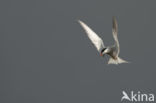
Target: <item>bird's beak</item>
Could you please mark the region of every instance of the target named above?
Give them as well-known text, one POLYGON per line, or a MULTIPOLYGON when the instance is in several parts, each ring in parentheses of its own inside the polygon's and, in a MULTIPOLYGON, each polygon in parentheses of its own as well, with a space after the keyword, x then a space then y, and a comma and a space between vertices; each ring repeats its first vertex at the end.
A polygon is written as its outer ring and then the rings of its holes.
POLYGON ((106 54, 100 53, 100 56, 104 57, 105 55, 106 54))
POLYGON ((101 54, 100 52, 100 56, 103 56, 102 52, 101 54))

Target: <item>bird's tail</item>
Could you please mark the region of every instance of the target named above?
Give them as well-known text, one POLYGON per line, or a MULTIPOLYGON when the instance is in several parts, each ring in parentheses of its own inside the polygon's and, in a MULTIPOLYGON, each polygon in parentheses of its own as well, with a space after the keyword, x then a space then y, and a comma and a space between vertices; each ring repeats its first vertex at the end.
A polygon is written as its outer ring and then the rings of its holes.
POLYGON ((116 58, 118 59, 114 59, 110 57, 109 62, 108 60, 108 64, 119 64, 124 63, 128 63, 128 62, 124 60, 119 57, 116 58))

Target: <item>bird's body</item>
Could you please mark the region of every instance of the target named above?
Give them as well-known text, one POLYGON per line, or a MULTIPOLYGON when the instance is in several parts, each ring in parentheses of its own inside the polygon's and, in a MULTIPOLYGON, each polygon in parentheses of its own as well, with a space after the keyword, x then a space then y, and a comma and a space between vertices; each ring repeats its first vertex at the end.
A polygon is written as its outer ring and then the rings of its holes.
POLYGON ((117 35, 118 33, 118 27, 117 22, 114 16, 113 18, 113 26, 112 30, 113 36, 115 43, 115 44, 111 46, 105 47, 102 39, 90 28, 84 23, 83 22, 79 20, 80 25, 83 27, 87 34, 87 35, 96 48, 99 52, 101 56, 104 56, 106 54, 110 56, 110 58, 108 62, 108 64, 117 64, 124 63, 128 63, 128 62, 124 60, 119 57, 120 49, 120 47, 117 35))
POLYGON ((111 58, 116 59, 117 59, 117 55, 118 56, 116 51, 117 51, 115 46, 111 46, 113 47, 107 47, 108 50, 109 48, 109 52, 107 53, 111 58))

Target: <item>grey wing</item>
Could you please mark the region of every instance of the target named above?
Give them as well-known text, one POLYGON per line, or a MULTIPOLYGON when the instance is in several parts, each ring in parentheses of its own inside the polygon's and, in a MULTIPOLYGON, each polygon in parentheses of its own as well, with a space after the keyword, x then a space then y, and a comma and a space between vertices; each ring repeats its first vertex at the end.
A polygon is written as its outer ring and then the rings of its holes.
POLYGON ((120 51, 120 47, 118 39, 118 26, 117 21, 115 17, 113 17, 113 26, 112 31, 113 37, 115 41, 115 45, 117 52, 118 55, 120 51))
POLYGON ((87 34, 88 37, 94 45, 99 52, 101 52, 101 50, 105 47, 102 39, 89 27, 83 22, 79 20, 80 21, 78 21, 83 28, 87 34))

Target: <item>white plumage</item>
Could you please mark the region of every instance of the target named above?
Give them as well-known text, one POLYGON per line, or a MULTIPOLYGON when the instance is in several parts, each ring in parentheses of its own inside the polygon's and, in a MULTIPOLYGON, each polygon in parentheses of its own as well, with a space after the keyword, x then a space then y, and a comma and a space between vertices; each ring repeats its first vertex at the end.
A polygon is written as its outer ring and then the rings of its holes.
POLYGON ((108 54, 110 57, 109 62, 108 60, 108 64, 117 64, 124 63, 128 63, 128 62, 122 59, 118 56, 120 52, 120 47, 118 39, 118 27, 117 22, 115 17, 113 17, 113 25, 112 32, 115 43, 115 44, 111 46, 105 47, 102 39, 88 26, 83 22, 79 20, 80 21, 78 21, 85 31, 88 37, 94 45, 99 52, 101 56, 104 56, 104 54, 108 54))

